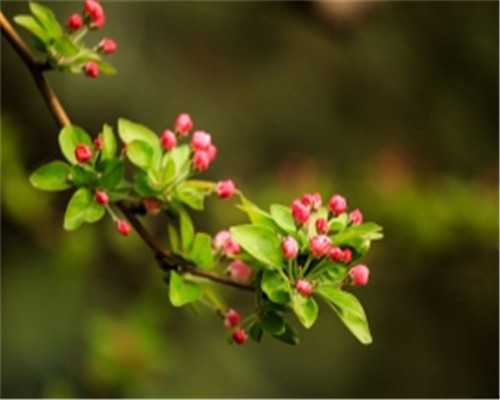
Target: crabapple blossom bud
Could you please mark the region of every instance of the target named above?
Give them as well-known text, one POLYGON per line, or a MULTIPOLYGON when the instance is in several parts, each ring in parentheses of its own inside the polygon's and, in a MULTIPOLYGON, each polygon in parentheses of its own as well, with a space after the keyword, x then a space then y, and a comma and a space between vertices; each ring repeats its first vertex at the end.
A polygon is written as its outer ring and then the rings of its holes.
POLYGON ((352 258, 352 253, 350 249, 344 249, 342 253, 342 259, 345 264, 349 264, 351 262, 352 258))
POLYGON ((328 236, 324 235, 319 235, 310 239, 310 246, 311 252, 314 256, 318 257, 322 257, 328 253, 331 247, 331 240, 328 236))
POLYGON ((107 54, 111 54, 116 51, 117 47, 116 43, 113 39, 107 38, 103 38, 99 44, 98 49, 103 51, 103 52, 107 54))
POLYGON ((90 77, 91 78, 97 78, 99 74, 99 69, 98 65, 94 60, 90 61, 85 65, 84 69, 86 76, 90 77))
POLYGON ((82 17, 78 14, 74 13, 76 14, 72 14, 67 20, 67 25, 70 30, 74 31, 79 30, 82 26, 83 22, 82 17))
POLYGON ((163 208, 163 203, 158 199, 151 197, 147 197, 142 200, 142 202, 146 210, 146 211, 149 215, 156 216, 160 214, 163 208))
POLYGON ((224 199, 229 199, 233 196, 235 188, 234 184, 232 180, 224 180, 226 181, 221 181, 217 184, 216 189, 219 198, 224 199))
POLYGON ((119 233, 125 236, 126 236, 130 233, 131 229, 130 225, 125 221, 123 220, 117 220, 116 223, 116 228, 118 232, 119 233))
POLYGON ((214 247, 218 250, 223 249, 225 246, 227 242, 231 237, 230 232, 227 230, 221 230, 214 236, 213 243, 214 247))
POLYGON ((332 213, 335 215, 341 214, 341 213, 346 211, 347 209, 347 204, 345 198, 340 195, 336 194, 330 198, 329 203, 329 207, 332 213))
POLYGON ((203 131, 195 131, 193 134, 191 141, 191 148, 195 151, 201 150, 206 151, 207 151, 211 143, 211 135, 203 131))
POLYGON ((224 325, 227 329, 231 329, 237 325, 241 322, 241 316, 237 311, 233 309, 229 309, 225 314, 224 319, 224 325))
POLYGON ((247 340, 247 335, 244 329, 239 329, 235 331, 232 336, 234 342, 239 345, 243 345, 247 340))
POLYGON ((349 275, 351 279, 352 284, 358 286, 363 286, 367 284, 369 279, 369 274, 370 272, 367 266, 363 264, 358 264, 349 271, 349 275))
POLYGON ((303 195, 301 200, 304 205, 311 207, 312 210, 315 211, 319 209, 321 207, 322 201, 321 195, 317 192, 313 194, 307 193, 303 195))
POLYGON ((235 281, 244 282, 248 281, 252 273, 252 269, 246 265, 243 261, 239 260, 235 260, 231 262, 227 268, 228 273, 235 281))
POLYGON ((210 144, 206 150, 209 157, 210 162, 212 162, 216 157, 218 150, 216 146, 212 144, 210 144))
POLYGON ((285 258, 290 259, 290 260, 295 258, 298 252, 298 244, 296 240, 292 237, 288 236, 283 243, 282 247, 282 251, 285 257, 285 258))
POLYGON ((193 127, 193 123, 189 114, 185 113, 181 113, 177 118, 175 124, 175 131, 178 133, 182 136, 187 136, 192 128, 193 127))
POLYGON ((318 218, 315 224, 317 233, 320 234, 325 234, 328 232, 329 228, 328 221, 324 218, 318 218))
POLYGON ((241 249, 237 241, 231 237, 232 238, 229 238, 225 245, 223 250, 224 254, 229 255, 236 255, 240 253, 241 249))
POLYGON ((302 224, 306 223, 309 219, 310 215, 310 207, 303 204, 300 199, 295 199, 292 203, 291 207, 292 215, 294 219, 297 224, 302 224))
POLYGON ((208 153, 205 151, 200 150, 195 152, 193 158, 193 162, 195 169, 201 172, 207 170, 210 163, 210 159, 208 153))
POLYGON ((75 149, 74 153, 76 158, 79 163, 83 163, 89 161, 92 157, 92 153, 90 149, 87 145, 83 144, 78 144, 75 149))
POLYGON ((94 145, 97 150, 101 150, 103 148, 104 144, 103 139, 101 137, 97 137, 94 141, 94 145))
POLYGON ((109 200, 108 196, 106 192, 97 190, 94 197, 96 202, 100 204, 104 205, 108 204, 109 200))
POLYGON ((343 253, 342 249, 339 248, 341 247, 332 247, 329 252, 329 257, 335 262, 339 262, 343 260, 343 253))
POLYGON ((168 151, 174 148, 177 144, 177 138, 173 132, 169 130, 165 130, 162 134, 161 139, 161 143, 163 148, 168 151))
POLYGON ((358 225, 362 223, 363 221, 363 215, 359 209, 354 209, 349 215, 349 219, 354 225, 358 225))
POLYGON ((295 288, 302 296, 307 297, 309 297, 312 293, 312 287, 309 281, 308 281, 304 279, 301 279, 296 282, 295 288))
POLYGON ((105 21, 105 17, 103 9, 101 5, 98 1, 94 0, 85 0, 84 6, 84 10, 86 14, 90 17, 91 21, 91 28, 99 29, 103 26, 105 21))

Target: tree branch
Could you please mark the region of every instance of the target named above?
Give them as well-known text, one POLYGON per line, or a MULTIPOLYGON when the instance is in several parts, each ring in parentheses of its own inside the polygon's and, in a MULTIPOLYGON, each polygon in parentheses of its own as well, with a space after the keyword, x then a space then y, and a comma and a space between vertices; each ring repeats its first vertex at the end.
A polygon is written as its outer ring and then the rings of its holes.
MULTIPOLYGON (((245 290, 253 291, 255 287, 251 284, 241 283, 211 271, 206 271, 173 254, 168 250, 163 248, 156 239, 142 224, 136 216, 134 206, 125 202, 120 202, 116 204, 148 247, 152 250, 162 269, 167 270, 178 270, 198 276, 223 284, 245 290)), ((53 90, 42 73, 46 69, 45 65, 39 61, 19 35, 1 11, 0 12, 0 24, 2 32, 29 69, 52 114, 61 128, 71 124, 71 122, 53 90)))

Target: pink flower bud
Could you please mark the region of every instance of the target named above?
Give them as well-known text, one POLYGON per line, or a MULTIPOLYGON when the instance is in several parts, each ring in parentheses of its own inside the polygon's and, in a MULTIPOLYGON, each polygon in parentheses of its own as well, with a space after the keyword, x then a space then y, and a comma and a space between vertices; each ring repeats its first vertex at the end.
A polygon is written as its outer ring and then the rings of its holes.
POLYGON ((362 223, 363 221, 363 215, 359 209, 354 209, 349 215, 349 219, 353 224, 354 225, 358 225, 362 223))
POLYGON ((96 29, 100 28, 104 25, 105 21, 105 17, 103 9, 101 5, 98 1, 94 0, 85 0, 84 6, 84 10, 86 14, 90 17, 91 21, 91 27, 96 29))
POLYGON ((177 138, 173 132, 169 130, 165 130, 162 134, 161 139, 161 143, 163 148, 167 151, 168 151, 174 148, 177 144, 177 138))
POLYGON ((300 225, 305 223, 309 220, 310 214, 310 207, 305 205, 299 199, 295 199, 292 203, 291 207, 292 215, 296 223, 300 225))
POLYGON ((218 150, 216 146, 212 144, 210 144, 206 151, 209 157, 210 162, 212 162, 216 157, 218 150))
POLYGON ((283 243, 282 247, 282 251, 285 257, 285 258, 290 259, 290 260, 295 258, 298 252, 298 244, 296 240, 292 237, 288 236, 283 243))
POLYGON ((335 262, 339 262, 343 260, 343 253, 342 249, 339 248, 341 247, 332 247, 329 252, 329 257, 335 262))
POLYGON ((308 206, 314 211, 318 210, 321 207, 322 201, 321 195, 317 192, 313 193, 315 194, 311 194, 307 193, 303 195, 301 200, 304 205, 308 206))
POLYGON ((351 279, 352 284, 358 286, 363 286, 367 284, 369 279, 369 274, 370 272, 367 266, 363 264, 358 264, 349 271, 349 275, 351 279))
POLYGON ((103 139, 101 137, 97 137, 94 141, 94 145, 97 150, 101 150, 103 148, 104 144, 103 139))
POLYGON ((181 135, 182 136, 186 136, 188 135, 190 130, 192 129, 193 125, 190 115, 186 113, 183 113, 178 116, 176 121, 175 124, 175 131, 181 135))
POLYGON ((224 254, 229 255, 236 255, 240 253, 241 249, 237 241, 232 238, 230 238, 226 243, 223 250, 224 254))
POLYGON ((97 190, 94 197, 96 202, 100 204, 104 205, 108 204, 109 200, 108 196, 106 192, 97 190))
POLYGON ((329 207, 331 211, 334 215, 338 215, 346 211, 347 211, 347 204, 345 198, 340 195, 336 194, 330 198, 329 203, 329 207))
POLYGON ((79 163, 84 163, 88 161, 92 158, 92 153, 90 149, 87 145, 83 144, 78 144, 75 149, 75 157, 79 163))
POLYGON ((233 196, 235 188, 234 184, 232 180, 224 180, 226 181, 221 181, 217 184, 216 189, 219 198, 224 199, 229 199, 233 196))
POLYGON ((227 329, 231 329, 237 325, 241 322, 241 316, 237 311, 233 309, 229 309, 225 314, 224 319, 224 325, 227 329))
POLYGON ((234 342, 239 345, 243 345, 247 340, 247 335, 244 329, 239 329, 235 331, 232 336, 234 342))
POLYGON ((304 279, 301 279, 296 282, 295 288, 302 296, 307 297, 309 297, 312 293, 312 287, 309 281, 308 281, 304 279))
POLYGON ((160 214, 163 208, 163 203, 159 200, 155 198, 151 197, 147 197, 142 200, 142 202, 145 208, 147 213, 152 216, 156 216, 160 214))
POLYGON ((331 246, 331 240, 328 236, 324 235, 319 235, 310 239, 310 246, 311 252, 314 256, 318 257, 322 257, 327 254, 330 250, 331 246))
POLYGON ((201 150, 206 151, 207 151, 211 143, 211 135, 203 131, 195 131, 193 134, 191 141, 191 148, 195 151, 201 150))
POLYGON ((130 233, 131 229, 130 225, 125 221, 123 220, 117 220, 116 223, 116 228, 118 232, 119 233, 125 236, 126 236, 130 233))
POLYGON ((70 30, 74 31, 79 30, 82 26, 83 22, 82 17, 78 14, 74 13, 76 14, 72 14, 67 20, 67 25, 70 30))
POLYGON ((215 249, 220 250, 224 248, 227 242, 231 237, 230 232, 227 230, 221 230, 214 236, 213 243, 215 249))
POLYGON ((86 76, 90 77, 91 78, 97 78, 99 74, 99 69, 98 64, 94 61, 90 61, 85 65, 84 69, 86 76))
POLYGON ((324 234, 328 233, 329 229, 328 221, 324 218, 318 218, 315 224, 317 233, 320 234, 324 234))
POLYGON ((233 260, 226 269, 231 278, 239 282, 245 282, 249 280, 252 273, 252 269, 246 265, 243 261, 239 260, 233 260))
POLYGON ((113 39, 107 38, 103 38, 99 44, 98 46, 99 50, 101 50, 106 54, 111 54, 116 51, 117 47, 116 43, 113 39))
POLYGON ((205 151, 196 151, 194 154, 193 159, 193 163, 196 170, 202 172, 208 169, 208 167, 210 163, 210 159, 208 153, 205 151))
POLYGON ((352 253, 350 249, 344 249, 342 253, 342 259, 345 264, 349 264, 351 262, 352 258, 352 253))

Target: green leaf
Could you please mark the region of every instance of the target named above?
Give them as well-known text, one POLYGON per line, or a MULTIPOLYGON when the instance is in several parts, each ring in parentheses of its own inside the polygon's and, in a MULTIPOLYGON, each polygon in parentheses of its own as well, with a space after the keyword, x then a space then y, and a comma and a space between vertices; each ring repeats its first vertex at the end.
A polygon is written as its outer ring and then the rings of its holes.
POLYGON ((112 65, 100 59, 95 59, 96 63, 98 64, 99 70, 101 72, 108 75, 112 75, 116 74, 117 71, 116 70, 112 65))
POLYGON ((152 131, 146 127, 142 125, 129 121, 125 119, 118 119, 118 133, 120 137, 124 143, 130 143, 136 140, 140 141, 145 142, 150 145, 153 150, 154 154, 154 164, 155 168, 160 165, 162 151, 158 136, 152 131))
POLYGON ((200 286, 193 282, 185 281, 176 273, 173 270, 170 275, 169 293, 169 297, 171 302, 173 306, 178 307, 182 306, 189 303, 196 301, 202 294, 202 290, 200 286))
POLYGON ((70 179, 73 184, 78 187, 84 186, 91 187, 96 185, 98 180, 98 176, 96 172, 92 169, 84 167, 80 165, 73 165, 70 171, 70 179))
POLYGON ((267 227, 273 230, 277 230, 278 228, 277 224, 274 221, 270 214, 259 208, 258 206, 251 202, 242 195, 240 197, 242 203, 236 206, 245 213, 246 213, 252 223, 262 226, 267 227))
POLYGON ((174 161, 170 159, 166 159, 168 160, 165 160, 165 164, 162 168, 160 172, 160 185, 164 188, 166 188, 169 183, 174 179, 176 170, 174 161))
POLYGON ((64 217, 64 228, 69 231, 77 229, 83 222, 94 222, 99 219, 104 215, 104 207, 94 202, 92 192, 86 188, 80 188, 74 193, 69 202, 64 217), (96 210, 98 205, 103 211, 96 210))
POLYGON ((267 312, 261 320, 262 328, 268 332, 274 335, 280 335, 284 333, 286 328, 285 323, 283 316, 275 312, 267 312))
POLYGON ((62 35, 62 29, 54 14, 50 8, 34 2, 30 2, 29 6, 32 13, 38 21, 45 29, 51 37, 57 37, 62 35))
POLYGON ((154 151, 152 147, 147 143, 139 140, 135 140, 130 142, 127 150, 127 156, 131 163, 135 165, 144 170, 148 170, 154 167, 154 151))
POLYGON ((297 317, 303 326, 308 329, 312 327, 317 318, 319 310, 316 301, 311 297, 305 297, 295 291, 292 296, 292 307, 297 317))
POLYGON ((291 345, 297 345, 299 344, 299 340, 297 331, 291 326, 287 323, 285 321, 285 330, 282 334, 278 335, 274 335, 272 336, 279 340, 291 345))
POLYGON ((262 276, 261 283, 261 287, 265 294, 274 302, 281 304, 288 304, 290 301, 290 282, 284 278, 281 274, 276 271, 272 270, 265 269, 262 276))
POLYGON ((171 248, 174 253, 180 253, 179 235, 176 228, 172 225, 168 223, 167 228, 170 245, 171 248))
POLYGON ((174 192, 174 197, 178 200, 184 203, 192 208, 196 210, 203 210, 204 206, 204 202, 205 196, 209 194, 206 188, 192 183, 194 181, 186 181, 177 185, 177 186, 174 192))
POLYGON ((361 343, 366 344, 370 344, 372 340, 368 323, 365 313, 362 306, 354 295, 331 286, 321 285, 315 290, 337 314, 342 321, 346 326, 361 343))
POLYGON ((382 239, 383 235, 380 231, 383 229, 377 224, 369 222, 359 225, 351 226, 336 234, 332 238, 333 244, 337 246, 349 246, 355 249, 358 253, 363 254, 369 249, 371 239, 372 240, 382 239))
POLYGON ((99 170, 102 174, 99 179, 98 186, 101 188, 110 190, 115 188, 122 181, 124 174, 124 166, 123 162, 117 159, 110 159, 102 161, 99 165, 99 170))
POLYGON ((290 208, 282 205, 277 204, 273 204, 270 208, 271 215, 273 219, 279 227, 285 231, 285 232, 290 234, 296 232, 296 227, 290 208))
POLYGON ((348 221, 348 213, 344 212, 345 213, 342 213, 338 216, 330 220, 329 225, 329 229, 332 231, 340 231, 344 229, 347 225, 348 221))
POLYGON ((73 185, 67 180, 70 169, 69 165, 61 161, 54 161, 42 166, 35 171, 29 178, 32 185, 37 189, 51 191, 57 191, 67 189, 73 185))
POLYGON ((259 321, 255 321, 250 327, 249 330, 249 334, 250 338, 257 342, 260 342, 263 334, 263 330, 262 325, 259 321))
POLYGON ((211 236, 205 233, 196 233, 190 253, 190 258, 195 264, 204 269, 211 269, 214 265, 214 261, 212 253, 212 248, 211 246, 212 240, 211 236))
POLYGON ((74 152, 77 145, 82 144, 92 147, 92 142, 88 134, 81 128, 73 125, 69 125, 64 127, 60 132, 58 140, 62 152, 66 159, 72 164, 76 164, 77 162, 74 152))
POLYGON ((152 196, 153 197, 161 193, 154 187, 148 176, 147 172, 140 170, 134 174, 134 190, 140 195, 146 197, 152 196))
POLYGON ((89 223, 93 223, 98 221, 104 216, 105 212, 106 211, 104 206, 94 201, 93 201, 87 210, 87 213, 85 218, 85 222, 89 223))
POLYGON ((46 45, 51 42, 51 37, 46 31, 38 22, 34 17, 27 15, 18 15, 13 18, 16 23, 26 29, 30 32, 38 39, 46 45))
POLYGON ((281 249, 281 243, 276 233, 272 230, 264 226, 248 225, 241 225, 230 228, 230 231, 232 236, 240 245, 245 250, 252 256, 264 264, 278 268, 282 268, 283 261, 283 257, 281 249))
POLYGON ((168 153, 169 157, 171 158, 175 165, 176 175, 182 175, 186 174, 189 170, 190 163, 189 162, 191 151, 189 145, 182 145, 176 147, 168 153))
POLYGON ((103 127, 102 133, 103 145, 101 157, 102 160, 113 159, 115 156, 117 148, 117 144, 115 136, 112 129, 109 125, 105 124, 103 127))
POLYGON ((58 53, 65 57, 71 57, 79 53, 79 47, 78 47, 66 36, 62 36, 55 39, 54 40, 51 46, 58 53))
POLYGON ((188 253, 190 251, 194 237, 194 227, 191 219, 188 213, 182 208, 179 213, 180 215, 180 234, 181 238, 182 250, 188 253))

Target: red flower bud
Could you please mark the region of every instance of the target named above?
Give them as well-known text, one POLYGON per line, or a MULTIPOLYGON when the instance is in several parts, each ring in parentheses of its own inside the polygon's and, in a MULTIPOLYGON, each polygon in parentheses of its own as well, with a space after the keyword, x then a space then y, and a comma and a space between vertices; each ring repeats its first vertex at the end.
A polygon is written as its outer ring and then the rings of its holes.
POLYGON ((227 268, 228 273, 235 281, 244 282, 248 281, 252 273, 252 269, 246 265, 243 261, 239 260, 235 260, 231 262, 227 268))
POLYGON ((178 116, 176 121, 175 124, 175 131, 181 135, 182 136, 187 136, 192 128, 193 127, 193 123, 189 114, 185 113, 183 113, 178 116))
POLYGON ((352 284, 358 286, 363 286, 367 284, 369 279, 369 274, 370 272, 367 266, 363 264, 358 264, 349 271, 349 275, 351 279, 352 284))
POLYGON ((103 51, 103 52, 107 54, 111 54, 116 51, 117 47, 116 43, 113 39, 107 38, 103 38, 99 44, 98 49, 103 51))
POLYGON ((76 14, 72 14, 67 20, 67 25, 70 30, 74 31, 79 30, 82 26, 83 22, 82 17, 78 14, 74 13, 76 14))
POLYGON ((207 170, 210 163, 210 159, 208 153, 205 151, 196 151, 194 154, 193 158, 193 162, 195 169, 201 172, 207 170))
POLYGON ((328 221, 324 218, 318 218, 315 224, 317 233, 320 234, 324 234, 328 233, 329 229, 328 221))
POLYGON ((83 144, 78 144, 75 149, 74 153, 76 158, 79 163, 84 163, 88 161, 92 158, 92 153, 90 149, 87 145, 83 144))
POLYGON ((161 139, 161 143, 163 148, 168 151, 174 148, 177 144, 177 138, 173 132, 169 130, 165 130, 162 134, 161 139))
POLYGON ((234 184, 232 180, 224 180, 226 181, 221 181, 217 184, 216 189, 219 198, 224 199, 229 199, 233 196, 235 188, 234 184))
POLYGON ((101 150, 103 148, 104 144, 103 139, 99 137, 97 137, 94 141, 94 145, 97 150, 101 150))
POLYGON ((309 219, 310 215, 310 207, 305 205, 299 199, 295 199, 292 203, 291 207, 292 215, 294 219, 297 224, 302 224, 306 223, 309 219))
POLYGON ((302 296, 307 297, 309 297, 312 293, 312 287, 309 281, 308 281, 304 279, 301 279, 296 282, 295 288, 302 296))
POLYGON ((109 200, 108 196, 106 192, 97 190, 94 197, 96 202, 100 204, 104 205, 108 204, 109 200))
POLYGON ((303 195, 301 200, 304 205, 308 206, 314 211, 318 210, 321 207, 322 201, 321 195, 317 192, 313 194, 307 193, 303 195))
POLYGON ((354 209, 349 215, 349 219, 353 224, 354 225, 358 225, 362 223, 363 221, 363 215, 359 209, 354 209))
POLYGON ((96 29, 100 28, 104 25, 105 21, 105 17, 103 9, 101 5, 98 1, 94 0, 85 0, 84 6, 84 10, 86 14, 90 17, 91 21, 91 27, 96 29))
POLYGON ((204 150, 202 151, 207 151, 209 146, 211 145, 211 135, 203 131, 195 131, 193 134, 191 141, 191 148, 195 151, 204 150))
POLYGON ((212 162, 216 157, 218 150, 216 146, 212 144, 210 144, 206 150, 209 157, 210 162, 212 162))
POLYGON ((311 238, 310 242, 310 246, 311 252, 314 256, 318 257, 322 257, 329 253, 331 246, 331 240, 328 236, 324 235, 319 235, 312 238, 311 238))
POLYGON ((159 200, 155 198, 151 197, 143 198, 142 202, 146 210, 149 215, 156 216, 160 214, 163 208, 163 203, 159 200))
POLYGON ((222 230, 216 234, 213 240, 213 244, 216 249, 222 251, 223 254, 228 255, 236 255, 240 253, 241 249, 238 243, 231 236, 228 230, 222 230))
POLYGON ((329 257, 335 262, 339 262, 343 260, 343 251, 338 247, 332 247, 329 252, 329 257))
POLYGON ((342 253, 342 259, 345 264, 349 264, 351 262, 352 258, 352 253, 350 249, 344 249, 342 253))
POLYGON ((89 61, 85 66, 84 68, 86 76, 90 77, 91 78, 97 78, 99 74, 99 69, 98 64, 94 61, 89 61))
POLYGON ((237 311, 233 309, 229 309, 225 314, 224 319, 224 325, 227 329, 231 329, 237 325, 241 322, 241 316, 237 311))
POLYGON ((285 257, 285 258, 290 259, 290 260, 295 258, 298 252, 298 244, 296 240, 292 237, 288 236, 283 243, 282 247, 282 251, 285 257))
POLYGON ((345 198, 340 195, 336 194, 330 198, 329 203, 329 207, 331 211, 334 215, 337 215, 347 211, 347 204, 345 198))
POLYGON ((232 336, 234 342, 239 345, 243 345, 247 340, 247 335, 244 329, 239 329, 235 331, 232 336))
POLYGON ((125 236, 126 236, 130 233, 131 229, 130 225, 125 221, 123 220, 117 220, 116 223, 116 228, 118 232, 119 233, 125 236))

